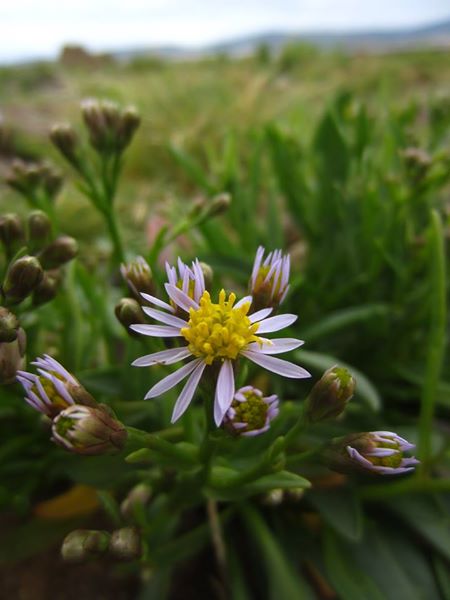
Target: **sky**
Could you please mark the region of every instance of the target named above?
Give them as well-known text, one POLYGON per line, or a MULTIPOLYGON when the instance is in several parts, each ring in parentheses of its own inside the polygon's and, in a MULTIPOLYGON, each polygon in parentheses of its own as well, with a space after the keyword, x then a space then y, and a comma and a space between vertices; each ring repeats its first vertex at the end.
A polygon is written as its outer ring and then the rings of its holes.
POLYGON ((410 27, 431 23, 450 18, 450 0, 219 0, 0 0, 0 62, 11 62, 32 58, 54 58, 64 43, 79 43, 94 51, 170 45, 197 47, 254 33, 269 31, 307 32, 329 30, 334 31, 410 27))

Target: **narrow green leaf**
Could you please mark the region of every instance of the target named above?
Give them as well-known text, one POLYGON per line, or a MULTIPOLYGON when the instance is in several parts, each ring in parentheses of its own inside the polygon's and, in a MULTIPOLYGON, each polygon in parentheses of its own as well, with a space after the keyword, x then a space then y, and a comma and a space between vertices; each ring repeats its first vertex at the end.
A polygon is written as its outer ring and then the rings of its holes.
POLYGON ((356 494, 350 489, 335 489, 331 495, 329 491, 315 490, 309 492, 307 498, 319 511, 324 520, 338 533, 344 537, 352 541, 360 540, 362 533, 363 516, 360 502, 356 494))
POLYGON ((421 469, 426 471, 431 455, 431 437, 436 397, 436 393, 443 362, 446 340, 446 264, 444 242, 444 236, 441 218, 437 211, 431 211, 431 226, 429 236, 429 264, 430 290, 430 327, 428 339, 427 358, 425 377, 423 384, 421 411, 419 422, 419 454, 422 461, 421 469))
MULTIPOLYGON (((284 554, 277 541, 259 513, 249 505, 244 505, 241 510, 244 521, 260 549, 262 554, 269 583, 269 592, 268 597, 272 600, 313 600, 314 597, 308 585, 301 579, 300 574, 295 571, 292 565, 284 554)), ((301 561, 301 555, 297 558, 301 561)))
POLYGON ((347 545, 344 546, 332 529, 327 527, 324 533, 324 556, 326 569, 331 582, 341 600, 387 600, 371 579, 362 571, 356 567, 352 556, 349 554, 347 545))
POLYGON ((321 319, 319 323, 313 325, 302 331, 302 336, 310 342, 325 337, 348 327, 373 319, 385 317, 389 312, 389 306, 382 304, 368 304, 361 306, 357 306, 337 311, 321 319))

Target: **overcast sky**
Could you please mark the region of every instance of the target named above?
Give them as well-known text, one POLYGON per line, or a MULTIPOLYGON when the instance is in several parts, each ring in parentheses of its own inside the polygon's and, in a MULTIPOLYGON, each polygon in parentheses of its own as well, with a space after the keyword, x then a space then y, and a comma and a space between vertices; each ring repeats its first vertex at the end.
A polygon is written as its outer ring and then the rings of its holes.
POLYGON ((65 42, 80 43, 94 50, 103 50, 169 44, 198 46, 256 32, 280 30, 296 31, 339 30, 405 27, 429 23, 450 17, 450 0, 205 0, 0 0, 0 63, 34 57, 53 57, 65 42))

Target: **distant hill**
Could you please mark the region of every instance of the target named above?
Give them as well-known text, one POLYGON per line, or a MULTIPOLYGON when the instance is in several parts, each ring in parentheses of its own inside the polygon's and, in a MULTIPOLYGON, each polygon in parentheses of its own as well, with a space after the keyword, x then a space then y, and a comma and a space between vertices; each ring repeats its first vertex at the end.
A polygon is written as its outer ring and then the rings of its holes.
POLYGON ((190 58, 219 53, 225 53, 231 55, 244 55, 252 52, 259 46, 263 44, 274 50, 278 50, 289 42, 306 42, 322 48, 340 48, 351 51, 363 50, 384 52, 393 50, 429 47, 442 48, 450 48, 450 19, 446 21, 414 28, 385 30, 372 30, 352 32, 334 32, 326 31, 307 33, 266 32, 233 39, 202 47, 192 48, 187 48, 180 46, 168 46, 128 49, 110 52, 117 58, 124 60, 151 55, 172 59, 190 58))

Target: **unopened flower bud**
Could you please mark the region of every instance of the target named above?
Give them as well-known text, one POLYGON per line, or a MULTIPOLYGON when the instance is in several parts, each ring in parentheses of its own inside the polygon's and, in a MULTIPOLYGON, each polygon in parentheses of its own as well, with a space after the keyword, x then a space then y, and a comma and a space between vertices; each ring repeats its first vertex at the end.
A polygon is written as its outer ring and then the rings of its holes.
POLYGON ((425 177, 433 162, 431 157, 424 149, 415 147, 410 147, 405 149, 402 153, 406 168, 409 174, 415 182, 419 182, 425 177))
POLYGON ((41 172, 42 172, 42 185, 44 190, 49 197, 53 199, 57 196, 61 189, 63 182, 63 178, 60 172, 54 168, 48 165, 43 165, 41 172))
POLYGON ((23 371, 18 371, 17 380, 23 387, 26 393, 25 399, 28 404, 51 419, 55 418, 61 411, 73 405, 84 405, 93 407, 97 406, 95 399, 91 396, 72 374, 67 371, 57 360, 45 354, 43 358, 39 357, 33 363, 37 368, 39 375, 23 371))
POLYGON ((125 527, 112 532, 109 545, 109 552, 114 556, 122 560, 131 560, 139 558, 142 553, 142 546, 140 534, 136 528, 132 527, 125 527))
POLYGON ((220 215, 227 211, 229 209, 231 202, 231 198, 230 194, 226 193, 221 193, 210 200, 208 207, 208 217, 212 217, 220 215))
POLYGON ((78 150, 78 139, 74 130, 70 124, 57 124, 52 127, 50 134, 50 139, 54 145, 71 164, 76 165, 79 163, 78 150))
POLYGON ((253 298, 252 305, 252 312, 256 312, 264 308, 273 308, 275 311, 283 301, 289 289, 290 261, 289 254, 283 255, 280 249, 269 253, 264 260, 265 249, 261 246, 257 250, 250 281, 249 291, 253 298))
POLYGON ((5 342, 13 342, 17 337, 19 325, 19 321, 16 315, 10 311, 6 308, 0 306, 0 343, 5 342))
POLYGON ((0 384, 8 384, 13 383, 16 379, 16 375, 19 369, 23 367, 25 362, 26 336, 23 329, 19 328, 17 332, 17 336, 15 340, 11 342, 4 342, 0 343, 0 384))
POLYGON ((115 309, 115 314, 118 320, 124 327, 129 335, 134 336, 132 337, 139 335, 129 328, 131 324, 144 324, 146 321, 144 314, 138 302, 132 298, 122 298, 116 306, 115 309))
POLYGON ((42 267, 46 270, 54 269, 61 266, 74 258, 78 252, 78 243, 74 238, 67 236, 60 236, 40 252, 39 257, 42 267))
POLYGON ((151 268, 143 257, 139 256, 136 259, 126 264, 122 264, 120 268, 121 274, 129 289, 134 299, 142 303, 142 298, 141 293, 154 294, 155 290, 151 268))
POLYGON ((118 151, 122 152, 130 143, 136 131, 140 124, 141 120, 139 115, 135 108, 130 106, 125 108, 122 113, 117 134, 117 139, 118 151))
POLYGON ((140 483, 131 489, 126 497, 121 504, 120 509, 123 516, 128 519, 132 519, 136 511, 148 504, 152 496, 152 489, 147 483, 140 483))
POLYGON ((279 506, 283 502, 284 496, 284 491, 279 488, 275 488, 262 495, 261 502, 265 505, 273 507, 279 506))
POLYGON ((278 397, 275 395, 264 397, 262 391, 251 386, 245 386, 236 391, 230 407, 226 413, 223 420, 225 427, 237 435, 249 437, 260 435, 269 429, 271 421, 278 415, 278 397))
POLYGON ((373 432, 356 433, 340 438, 334 439, 323 455, 332 469, 345 473, 354 472, 366 472, 387 475, 396 475, 412 471, 419 461, 413 457, 404 457, 404 452, 413 450, 415 446, 393 432, 385 431, 377 431, 373 432))
POLYGON ((33 248, 39 249, 47 243, 48 243, 51 233, 51 223, 49 218, 43 211, 37 210, 30 213, 27 225, 29 245, 33 248))
POLYGON ((8 255, 11 256, 24 242, 24 231, 20 217, 16 214, 11 213, 0 216, 0 240, 4 245, 8 255))
POLYGON ((126 441, 127 435, 125 427, 103 405, 95 408, 81 405, 73 405, 59 413, 52 423, 53 440, 66 449, 72 452, 83 455, 98 455, 122 450, 126 441))
POLYGON ((39 260, 35 257, 31 256, 25 256, 13 262, 9 267, 4 281, 2 291, 3 295, 8 302, 12 304, 17 304, 24 300, 39 284, 42 280, 43 276, 43 270, 39 260))
POLYGON ((50 271, 45 271, 43 279, 34 291, 32 299, 33 303, 33 306, 39 306, 53 300, 57 295, 61 282, 61 272, 58 270, 52 270, 50 271))
POLYGON ((70 532, 64 540, 61 550, 63 560, 70 562, 80 562, 92 558, 97 558, 103 555, 108 551, 110 540, 110 535, 107 531, 89 530, 80 530, 70 532))
POLYGON ((335 366, 327 370, 313 388, 306 402, 305 409, 305 417, 311 424, 336 418, 344 411, 347 403, 352 398, 355 387, 355 381, 350 373, 347 369, 335 366))

